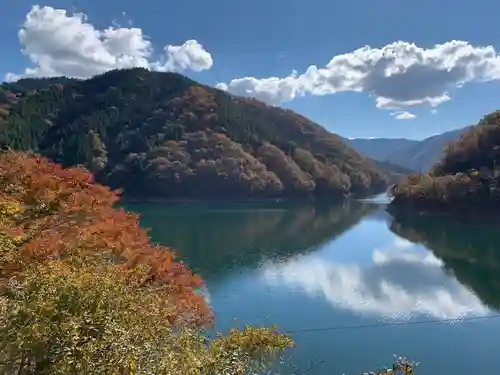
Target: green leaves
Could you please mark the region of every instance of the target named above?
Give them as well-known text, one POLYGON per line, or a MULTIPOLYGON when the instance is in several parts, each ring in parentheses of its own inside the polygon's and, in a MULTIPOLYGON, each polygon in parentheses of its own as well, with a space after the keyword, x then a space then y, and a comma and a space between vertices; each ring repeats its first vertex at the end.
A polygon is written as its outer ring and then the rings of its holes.
POLYGON ((0 144, 19 150, 33 150, 66 165, 83 164, 97 177, 110 186, 124 188, 127 194, 136 196, 181 197, 214 197, 221 186, 225 186, 219 197, 294 195, 306 196, 310 194, 341 196, 350 192, 365 193, 387 186, 386 173, 342 143, 340 139, 317 124, 289 110, 268 106, 254 99, 236 97, 197 83, 178 74, 151 72, 140 69, 128 69, 111 71, 84 81, 61 78, 51 79, 34 79, 5 85, 5 98, 9 93, 15 97, 3 106, 0 97, 0 144), (213 133, 226 136, 214 146, 213 140, 185 148, 186 142, 190 143, 201 134, 213 139, 213 133), (310 153, 314 170, 304 169, 297 155, 298 149, 310 153), (279 152, 259 154, 257 150, 272 144, 279 152), (170 150, 170 155, 162 155, 162 160, 154 160, 158 148, 170 150), (200 178, 208 189, 200 191, 200 178), (215 150, 219 146, 219 153, 206 152, 215 150), (175 155, 180 148, 182 155, 175 155), (277 168, 270 168, 272 162, 277 168))
POLYGON ((7 375, 84 375, 97 374, 124 375, 128 374, 183 375, 246 374, 261 367, 277 353, 292 345, 291 339, 273 330, 246 328, 242 331, 234 330, 227 336, 208 341, 201 330, 212 318, 203 297, 194 292, 203 282, 184 265, 177 261, 172 250, 150 244, 146 232, 139 227, 137 216, 113 208, 117 194, 102 186, 93 184, 87 171, 79 169, 64 169, 39 157, 9 152, 0 155, 0 373, 7 375))

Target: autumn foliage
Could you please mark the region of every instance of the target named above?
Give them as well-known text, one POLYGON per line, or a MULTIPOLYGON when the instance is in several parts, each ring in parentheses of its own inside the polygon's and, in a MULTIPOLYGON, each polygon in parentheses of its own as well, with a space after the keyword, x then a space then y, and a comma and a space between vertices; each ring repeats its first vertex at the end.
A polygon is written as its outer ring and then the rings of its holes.
MULTIPOLYGON (((175 261, 175 254, 171 249, 151 245, 146 231, 139 226, 138 216, 113 207, 118 200, 118 193, 98 184, 94 184, 92 175, 86 170, 79 168, 63 169, 60 165, 48 162, 44 157, 8 152, 0 155, 1 199, 21 208, 12 228, 20 238, 19 253, 22 259, 28 257, 38 261, 54 259, 63 259, 76 252, 90 256, 99 256, 109 251, 117 257, 116 261, 124 268, 131 269, 142 263, 148 267, 148 281, 158 281, 170 297, 175 296, 177 304, 197 313, 195 318, 200 323, 210 319, 210 313, 202 297, 195 293, 192 289, 202 285, 200 278, 194 275, 183 263, 175 261), (95 254, 96 250, 102 254, 95 254)), ((21 269, 21 262, 2 266, 2 274, 21 269)))
POLYGON ((500 111, 495 111, 482 118, 478 124, 462 135, 460 139, 448 145, 441 160, 433 166, 429 174, 414 174, 406 177, 392 188, 393 202, 392 207, 408 206, 424 210, 496 211, 500 203, 500 111))
POLYGON ((66 166, 85 165, 96 177, 97 181, 113 188, 122 188, 124 196, 136 198, 230 199, 284 197, 324 197, 341 198, 350 194, 363 195, 383 191, 387 186, 391 165, 378 164, 363 157, 349 147, 338 137, 312 121, 290 110, 267 105, 257 100, 237 97, 211 87, 205 86, 176 73, 153 72, 140 68, 110 71, 85 80, 63 78, 21 80, 0 85, 0 148, 34 151, 66 166))
POLYGON ((40 156, 8 151, 0 154, 0 371, 7 374, 125 374, 203 374, 222 373, 227 370, 235 374, 243 374, 252 365, 260 362, 276 351, 292 345, 289 339, 271 330, 246 328, 207 344, 200 330, 212 322, 212 314, 204 299, 195 291, 203 282, 178 260, 171 249, 151 244, 146 231, 140 228, 137 216, 114 207, 118 200, 118 192, 93 182, 93 176, 83 168, 65 169, 40 156))

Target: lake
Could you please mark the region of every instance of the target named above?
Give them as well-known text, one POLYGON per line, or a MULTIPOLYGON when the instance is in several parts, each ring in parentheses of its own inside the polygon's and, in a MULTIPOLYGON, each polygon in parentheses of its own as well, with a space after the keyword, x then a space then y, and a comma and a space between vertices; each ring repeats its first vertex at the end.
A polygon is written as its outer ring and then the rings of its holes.
POLYGON ((278 366, 281 374, 357 375, 391 365, 394 353, 421 362, 414 374, 431 375, 465 375, 495 373, 500 364, 498 352, 500 333, 500 271, 500 232, 496 223, 455 221, 443 218, 393 217, 386 212, 383 200, 372 201, 348 201, 341 204, 259 203, 223 204, 219 203, 173 204, 127 204, 128 209, 141 213, 143 225, 150 228, 153 241, 175 248, 189 266, 203 277, 206 283, 206 297, 216 315, 216 330, 226 332, 231 326, 256 325, 278 325, 282 331, 291 331, 297 345, 278 366))

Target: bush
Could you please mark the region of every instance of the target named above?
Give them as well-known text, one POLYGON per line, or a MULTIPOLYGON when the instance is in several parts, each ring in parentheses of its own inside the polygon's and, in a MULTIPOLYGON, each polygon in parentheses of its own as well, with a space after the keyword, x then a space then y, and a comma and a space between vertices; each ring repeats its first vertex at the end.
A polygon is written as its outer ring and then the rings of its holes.
POLYGON ((290 338, 272 329, 246 327, 208 341, 202 331, 212 322, 212 314, 204 300, 195 291, 203 282, 181 262, 177 261, 174 252, 170 249, 150 244, 146 231, 140 228, 137 216, 112 207, 118 201, 118 193, 94 183, 90 172, 77 168, 65 169, 39 156, 8 151, 0 155, 0 371, 5 374, 241 374, 262 367, 279 352, 293 345, 290 338))

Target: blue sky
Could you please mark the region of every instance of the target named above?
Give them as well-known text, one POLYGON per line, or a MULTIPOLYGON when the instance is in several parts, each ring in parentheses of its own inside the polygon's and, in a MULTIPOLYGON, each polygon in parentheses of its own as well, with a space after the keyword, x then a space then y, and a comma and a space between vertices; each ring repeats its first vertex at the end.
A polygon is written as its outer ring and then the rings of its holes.
POLYGON ((419 139, 474 123, 483 115, 500 107, 500 34, 496 28, 500 4, 492 0, 477 0, 473 2, 399 1, 394 0, 337 2, 322 0, 298 1, 294 0, 212 1, 189 0, 169 1, 62 0, 34 3, 23 0, 0 0, 0 52, 0 75, 10 79, 25 75, 33 76, 62 74, 84 77, 112 68, 138 65, 160 70, 175 70, 203 83, 220 87, 234 93, 253 96, 271 103, 293 109, 323 125, 331 131, 347 137, 406 137, 419 139), (164 46, 171 46, 166 54, 164 46), (74 13, 85 13, 84 18, 74 13))

